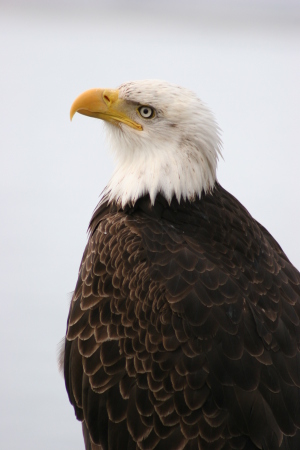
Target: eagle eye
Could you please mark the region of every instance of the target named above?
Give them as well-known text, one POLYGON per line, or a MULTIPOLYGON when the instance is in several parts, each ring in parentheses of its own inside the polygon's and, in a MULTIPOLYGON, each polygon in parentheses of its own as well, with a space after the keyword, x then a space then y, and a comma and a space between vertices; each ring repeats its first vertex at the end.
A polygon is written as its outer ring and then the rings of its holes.
POLYGON ((149 106, 143 105, 138 108, 139 115, 140 114, 143 118, 148 119, 152 119, 155 115, 155 110, 149 106))

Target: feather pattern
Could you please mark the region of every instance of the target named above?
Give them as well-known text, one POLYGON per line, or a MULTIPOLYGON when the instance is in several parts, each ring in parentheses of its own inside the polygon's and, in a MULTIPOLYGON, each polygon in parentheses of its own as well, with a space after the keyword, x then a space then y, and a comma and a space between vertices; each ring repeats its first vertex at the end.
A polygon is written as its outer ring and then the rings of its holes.
POLYGON ((65 345, 64 371, 67 390, 77 418, 82 421, 86 449, 97 450, 158 450, 163 449, 184 450, 295 450, 300 448, 300 276, 275 240, 247 211, 237 200, 216 183, 212 192, 203 192, 200 199, 178 202, 175 195, 170 202, 158 193, 154 203, 148 194, 139 198, 134 205, 103 201, 96 210, 90 224, 90 236, 82 260, 76 287, 71 303, 65 345))

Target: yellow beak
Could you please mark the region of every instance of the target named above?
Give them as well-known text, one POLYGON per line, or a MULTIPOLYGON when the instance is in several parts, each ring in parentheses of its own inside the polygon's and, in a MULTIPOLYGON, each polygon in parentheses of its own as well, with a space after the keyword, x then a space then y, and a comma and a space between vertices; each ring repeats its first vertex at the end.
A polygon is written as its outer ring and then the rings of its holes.
POLYGON ((117 90, 94 88, 96 89, 91 89, 79 95, 73 103, 70 112, 70 117, 71 121, 76 112, 85 115, 108 121, 117 125, 121 122, 137 130, 141 130, 143 129, 141 125, 131 119, 124 110, 126 109, 126 101, 122 99, 119 99, 119 91, 117 90))

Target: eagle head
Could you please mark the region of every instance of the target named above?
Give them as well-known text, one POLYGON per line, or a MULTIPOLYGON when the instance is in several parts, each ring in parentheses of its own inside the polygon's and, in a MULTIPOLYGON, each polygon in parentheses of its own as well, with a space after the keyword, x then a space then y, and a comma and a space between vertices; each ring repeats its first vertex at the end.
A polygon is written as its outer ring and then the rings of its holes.
POLYGON ((159 192, 170 202, 174 195, 179 200, 193 200, 204 192, 212 190, 216 181, 216 171, 218 156, 221 150, 220 131, 212 113, 196 94, 185 88, 160 80, 143 80, 124 83, 117 89, 90 89, 79 96, 73 103, 70 113, 71 119, 76 112, 104 120, 106 127, 108 141, 116 157, 116 167, 112 177, 104 192, 105 196, 110 202, 115 201, 123 206, 135 203, 137 199, 149 193, 152 204, 159 192))

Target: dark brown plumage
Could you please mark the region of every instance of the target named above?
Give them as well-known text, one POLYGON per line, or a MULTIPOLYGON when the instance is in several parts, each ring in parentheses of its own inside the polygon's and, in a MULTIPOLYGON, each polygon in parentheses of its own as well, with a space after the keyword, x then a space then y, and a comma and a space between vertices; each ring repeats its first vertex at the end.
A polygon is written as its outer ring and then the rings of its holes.
POLYGON ((86 449, 103 450, 234 450, 296 450, 300 448, 300 275, 268 231, 255 221, 243 206, 217 183, 214 190, 193 202, 177 202, 174 198, 170 205, 159 193, 152 207, 148 195, 141 198, 131 207, 119 208, 115 203, 99 205, 91 221, 89 240, 84 253, 68 319, 64 365, 66 387, 77 418, 83 422, 86 449))

